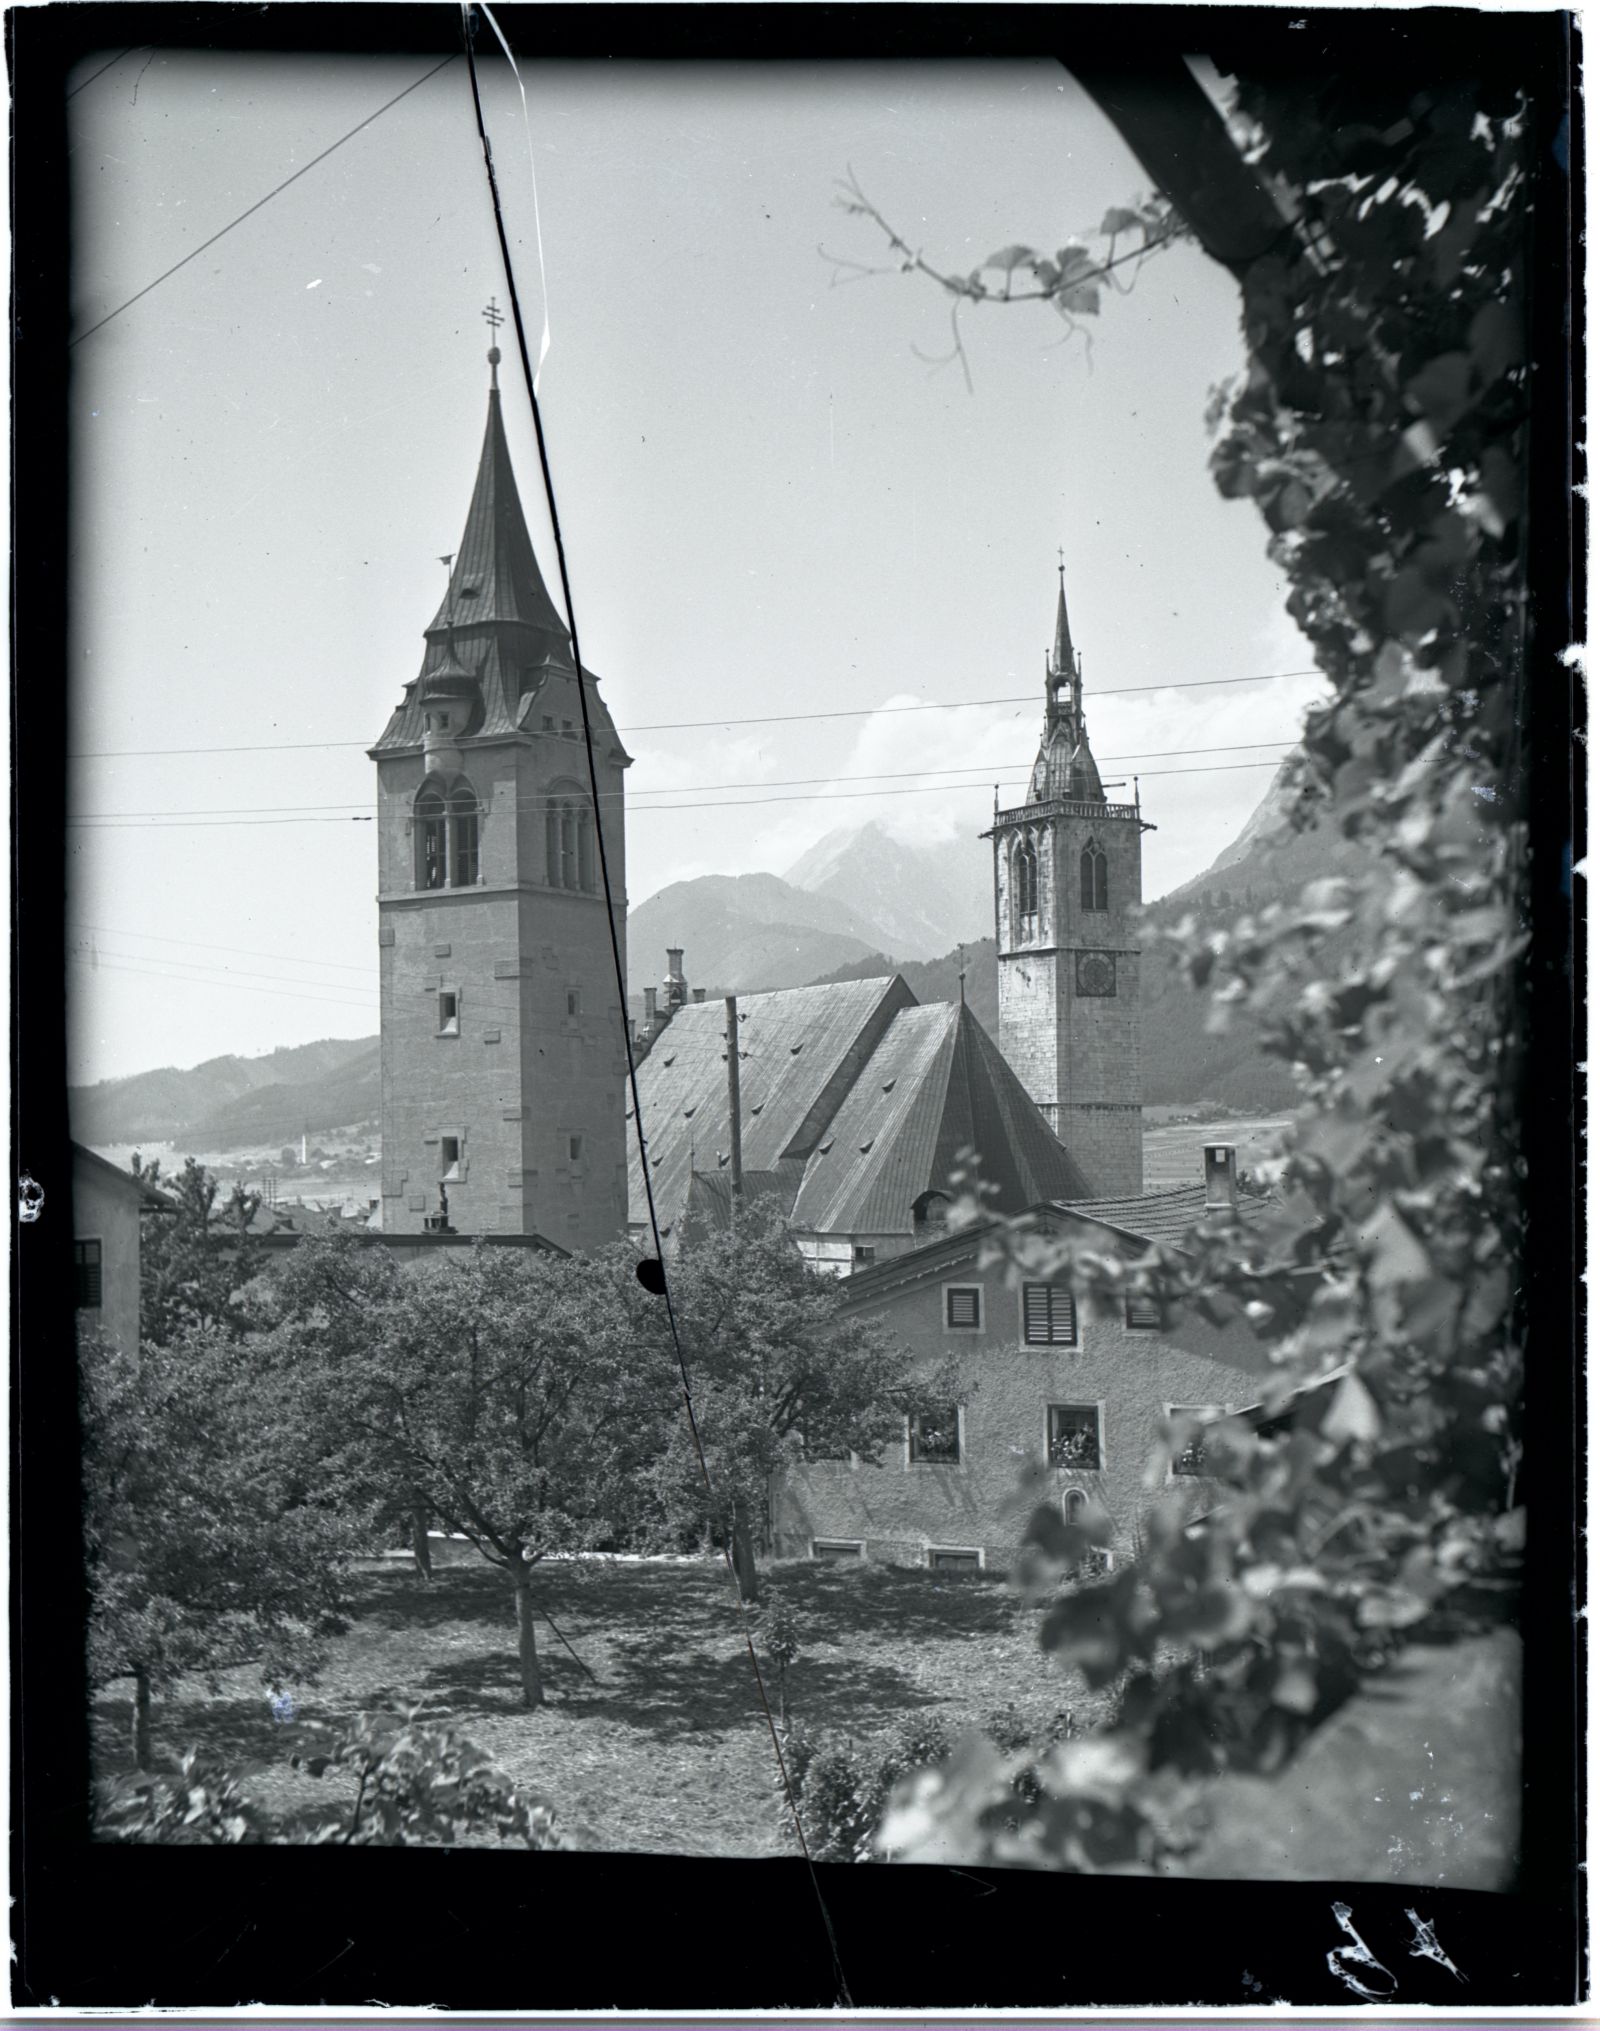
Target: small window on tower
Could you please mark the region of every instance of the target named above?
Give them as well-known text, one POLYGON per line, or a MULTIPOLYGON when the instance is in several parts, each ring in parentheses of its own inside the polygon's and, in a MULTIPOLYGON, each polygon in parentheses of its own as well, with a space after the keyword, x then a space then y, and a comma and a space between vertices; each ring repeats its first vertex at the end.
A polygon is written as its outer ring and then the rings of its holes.
POLYGON ((441 1180, 446 1182, 457 1180, 460 1175, 460 1141, 458 1137, 441 1136, 440 1143, 441 1180))
POLYGON ((568 1135, 567 1141, 568 1162, 576 1163, 582 1160, 583 1146, 583 1140, 581 1135, 568 1135))
POLYGON ((566 997, 566 1012, 569 1017, 576 1017, 580 1012, 580 1004, 581 998, 578 990, 568 990, 566 997))
POLYGON ((458 1036, 460 1032, 459 1025, 459 995, 454 991, 442 991, 439 996, 439 1021, 438 1034, 442 1036, 458 1036))

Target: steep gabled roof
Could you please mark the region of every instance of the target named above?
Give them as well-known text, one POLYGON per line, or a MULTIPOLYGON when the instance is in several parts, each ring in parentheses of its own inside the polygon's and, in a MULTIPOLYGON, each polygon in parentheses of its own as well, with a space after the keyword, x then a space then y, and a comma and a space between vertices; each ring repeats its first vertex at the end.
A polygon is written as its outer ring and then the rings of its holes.
MULTIPOLYGON (((916 1000, 902 978, 895 977, 740 996, 741 1160, 747 1174, 775 1170, 784 1157, 805 1157, 814 1148, 895 1015, 916 1000)), ((714 1174, 730 1147, 724 1003, 720 1000, 680 1007, 655 1041, 637 1074, 657 1217, 664 1230, 678 1222, 688 1199, 691 1167, 714 1174)), ((637 1226, 649 1217, 629 1101, 629 1221, 637 1226)))
POLYGON ((982 1181, 994 1188, 993 1208, 1001 1214, 1018 1213, 1042 1200, 1076 1198, 1088 1192, 1079 1166, 1050 1130, 999 1050, 964 1003, 908 1008, 897 1015, 808 1163, 793 1215, 794 1226, 809 1233, 908 1234, 914 1231, 913 1203, 930 1189, 945 1189, 963 1149, 977 1151, 982 1181))
POLYGON ((453 564, 447 594, 428 631, 492 622, 515 622, 538 628, 566 642, 569 635, 546 587, 532 547, 520 501, 503 424, 498 387, 490 390, 488 416, 475 485, 459 550, 453 564))

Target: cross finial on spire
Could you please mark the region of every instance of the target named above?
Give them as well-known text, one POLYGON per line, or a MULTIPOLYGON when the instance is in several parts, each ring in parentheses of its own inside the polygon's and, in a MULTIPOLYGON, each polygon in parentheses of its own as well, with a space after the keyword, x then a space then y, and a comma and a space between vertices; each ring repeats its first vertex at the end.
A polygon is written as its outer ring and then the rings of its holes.
MULTIPOLYGON (((492 341, 496 337, 498 329, 505 321, 503 313, 499 312, 495 298, 491 296, 490 303, 481 314, 490 331, 492 341)), ((498 344, 492 342, 487 357, 491 368, 491 389, 498 389, 497 369, 502 357, 498 344)))
POLYGON ((1058 575, 1064 579, 1064 548, 1058 546, 1058 575))

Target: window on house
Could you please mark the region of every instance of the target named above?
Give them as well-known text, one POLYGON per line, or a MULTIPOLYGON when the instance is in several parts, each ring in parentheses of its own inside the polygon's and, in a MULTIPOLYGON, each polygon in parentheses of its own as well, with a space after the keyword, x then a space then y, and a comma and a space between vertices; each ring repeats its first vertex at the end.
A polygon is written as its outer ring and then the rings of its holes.
POLYGON ((441 991, 438 998, 439 1006, 438 1034, 442 1036, 458 1036, 460 1032, 459 994, 455 991, 441 991))
POLYGON ((1075 1299, 1071 1290, 1048 1284, 1030 1283, 1023 1286, 1023 1314, 1024 1342, 1028 1345, 1077 1345, 1077 1332, 1075 1299))
POLYGON ((1105 911, 1108 907, 1108 888, 1106 855, 1092 840, 1084 849, 1080 861, 1081 906, 1084 911, 1105 911))
POLYGON ((1129 1330, 1140 1331, 1159 1331, 1163 1322, 1161 1300, 1152 1294, 1129 1291, 1125 1296, 1124 1312, 1126 1325, 1129 1330))
POLYGON ((960 1464, 960 1417, 957 1405, 948 1405, 910 1419, 909 1453, 912 1464, 960 1464))
POLYGON ((1074 1487, 1066 1490, 1062 1499, 1062 1512, 1064 1520, 1069 1524, 1081 1523, 1089 1505, 1086 1491, 1081 1488, 1074 1487))
POLYGON ((102 1306, 102 1243, 96 1239, 73 1241, 74 1276, 74 1303, 77 1308, 97 1309, 102 1306))
POLYGON ((853 1260, 856 1267, 862 1267, 871 1266, 875 1261, 875 1246, 868 1244, 855 1244, 853 1248, 853 1260))
MULTIPOLYGON (((1205 1435, 1203 1426, 1197 1429, 1192 1429, 1186 1443, 1171 1457, 1170 1470, 1173 1476, 1202 1477, 1207 1473, 1205 1435)), ((1173 1420, 1202 1420, 1209 1423, 1224 1414, 1219 1406, 1174 1406, 1168 1406, 1168 1417, 1173 1420)))
POLYGON ((449 873, 450 885, 456 887, 476 885, 479 878, 479 814, 476 798, 470 790, 462 788, 452 794, 449 805, 450 851, 449 873))
POLYGON ((952 1571, 966 1571, 973 1572, 982 1570, 982 1554, 980 1550, 930 1548, 927 1553, 927 1563, 930 1569, 952 1571))
POLYGON ((447 848, 445 805, 438 792, 428 791, 418 798, 415 808, 416 868, 416 886, 421 889, 438 889, 446 886, 447 848))
POLYGON ((979 1330, 982 1322, 982 1292, 980 1286, 952 1285, 945 1288, 945 1321, 947 1328, 961 1330, 979 1330))
POLYGON ((446 1182, 460 1179, 460 1141, 459 1137, 443 1136, 440 1139, 440 1153, 441 1179, 446 1182))
POLYGON ((1047 1459, 1051 1466, 1088 1471, 1100 1471, 1104 1465, 1098 1406, 1093 1405, 1054 1404, 1047 1406, 1047 1459))
POLYGON ((822 1562, 861 1561, 864 1557, 864 1544, 859 1541, 838 1541, 812 1540, 812 1557, 822 1562))

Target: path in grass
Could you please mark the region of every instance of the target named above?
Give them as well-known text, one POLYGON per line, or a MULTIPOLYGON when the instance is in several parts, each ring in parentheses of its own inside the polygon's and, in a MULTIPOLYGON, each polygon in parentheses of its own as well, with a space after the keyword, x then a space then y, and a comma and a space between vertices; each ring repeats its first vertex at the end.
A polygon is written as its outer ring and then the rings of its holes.
MULTIPOLYGON (((352 1627, 334 1640, 321 1684, 297 1692, 293 1717, 277 1721, 252 1667, 229 1672, 217 1697, 189 1685, 156 1708, 158 1759, 165 1765, 194 1745, 240 1772, 246 1793, 282 1826, 317 1816, 354 1793, 342 1778, 313 1779, 289 1767, 293 1753, 314 1753, 326 1729, 391 1700, 418 1705, 467 1734, 518 1782, 547 1795, 565 1822, 609 1850, 752 1856, 795 1853, 794 1836, 777 1791, 775 1759, 724 1565, 713 1563, 548 1566, 541 1600, 596 1681, 541 1627, 548 1706, 532 1713, 520 1707, 511 1595, 488 1568, 448 1565, 429 1588, 408 1571, 375 1572, 359 1579, 352 1627)), ((870 1735, 911 1713, 938 1713, 954 1733, 1008 1702, 1041 1727, 1073 1694, 1036 1648, 1036 1619, 997 1578, 869 1565, 852 1568, 803 1564, 776 1567, 771 1577, 797 1610, 803 1654, 789 1675, 789 1711, 814 1729, 870 1735)), ((96 1703, 96 1762, 103 1775, 126 1770, 127 1699, 120 1689, 96 1703)))

